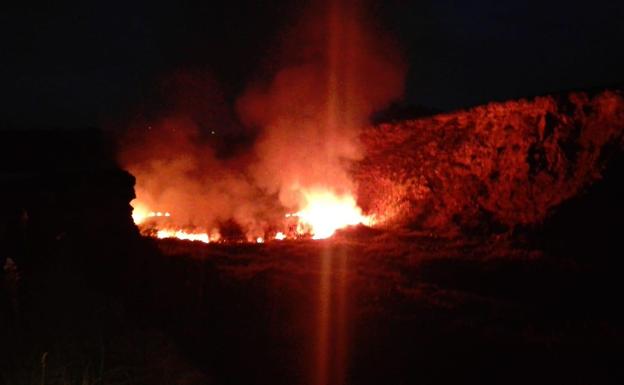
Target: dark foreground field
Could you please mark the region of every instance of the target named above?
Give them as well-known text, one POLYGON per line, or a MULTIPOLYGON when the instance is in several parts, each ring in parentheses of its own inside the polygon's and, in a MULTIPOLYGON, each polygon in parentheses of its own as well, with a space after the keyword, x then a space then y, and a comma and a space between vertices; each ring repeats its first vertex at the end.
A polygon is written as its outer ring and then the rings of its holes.
MULTIPOLYGON (((420 234, 392 233, 362 229, 337 235, 336 239, 325 241, 288 241, 263 244, 205 244, 177 241, 136 240, 134 255, 106 267, 81 258, 90 246, 86 241, 50 242, 45 267, 23 279, 21 321, 4 338, 1 384, 368 384, 501 383, 622 383, 623 338, 619 274, 613 264, 587 263, 581 258, 555 257, 503 236, 477 240, 436 238, 420 234)), ((110 246, 102 245, 94 254, 111 251, 110 246)))
POLYGON ((624 384, 624 325, 621 313, 622 294, 621 220, 624 216, 621 181, 624 159, 620 154, 602 174, 602 179, 556 208, 540 226, 497 227, 485 219, 483 231, 456 232, 456 237, 439 237, 405 230, 351 230, 326 241, 290 241, 261 244, 205 244, 140 238, 130 216, 134 177, 119 169, 103 149, 99 135, 50 132, 2 136, 1 166, 0 257, 16 259, 19 276, 9 270, 0 276, 0 384, 54 385, 189 384, 375 384, 508 383, 624 384), (33 143, 37 144, 38 158, 31 158, 33 143))
POLYGON ((479 382, 498 383, 617 383, 622 381, 622 324, 618 314, 617 273, 563 258, 556 258, 501 238, 477 241, 439 239, 416 235, 362 232, 345 234, 333 241, 277 242, 264 245, 205 245, 171 241, 158 242, 164 254, 160 271, 152 271, 149 285, 154 297, 146 301, 162 327, 173 335, 188 358, 219 384, 394 384, 479 382))

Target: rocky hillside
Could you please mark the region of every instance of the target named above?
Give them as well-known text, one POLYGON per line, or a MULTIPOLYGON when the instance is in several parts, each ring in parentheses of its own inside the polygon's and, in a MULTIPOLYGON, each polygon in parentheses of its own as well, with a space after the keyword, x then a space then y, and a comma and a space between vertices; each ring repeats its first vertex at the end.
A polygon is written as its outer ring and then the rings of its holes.
POLYGON ((428 118, 374 126, 363 132, 362 139, 368 156, 356 166, 354 172, 359 185, 360 202, 364 208, 387 220, 389 224, 407 225, 424 230, 442 232, 507 230, 519 226, 529 226, 543 222, 557 206, 580 193, 599 178, 610 160, 619 155, 624 144, 624 95, 620 89, 595 93, 576 92, 563 95, 538 97, 534 99, 494 103, 462 111, 438 115, 428 118))

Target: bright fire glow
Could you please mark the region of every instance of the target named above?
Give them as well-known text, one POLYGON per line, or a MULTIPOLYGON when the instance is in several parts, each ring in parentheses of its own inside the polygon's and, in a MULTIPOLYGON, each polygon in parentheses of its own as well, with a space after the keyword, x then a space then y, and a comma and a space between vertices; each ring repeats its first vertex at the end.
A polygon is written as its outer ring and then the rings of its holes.
MULTIPOLYGON (((167 229, 158 229, 155 236, 160 239, 169 238, 175 238, 183 240, 198 241, 206 243, 210 243, 210 236, 206 233, 202 233, 188 232, 183 230, 167 229)), ((132 217, 134 222, 137 226, 141 226, 147 220, 151 218, 156 218, 171 217, 171 212, 155 211, 151 211, 144 205, 134 200, 131 203, 133 208, 132 217)), ((218 233, 214 238, 218 238, 218 233)))
POLYGON ((297 217, 299 222, 298 231, 301 234, 310 233, 313 239, 324 239, 332 236, 336 230, 355 225, 362 224, 369 226, 374 223, 373 217, 363 215, 361 210, 357 205, 353 196, 349 194, 343 195, 337 195, 327 190, 311 190, 309 191, 304 191, 305 204, 304 208, 296 213, 290 215, 297 217))
POLYGON ((132 216, 134 223, 138 225, 144 222, 147 217, 149 216, 150 212, 145 206, 139 203, 135 200, 134 199, 131 203, 131 204, 133 208, 132 216))
MULTIPOLYGON (((303 208, 298 212, 286 215, 286 217, 296 218, 297 223, 296 234, 291 233, 277 232, 273 239, 280 240, 300 236, 310 236, 314 239, 323 239, 331 237, 338 229, 360 224, 370 226, 374 224, 373 216, 365 216, 357 205, 354 197, 350 194, 336 194, 327 189, 302 190, 303 200, 303 208)), ((134 200, 132 204, 133 208, 132 217, 136 225, 140 227, 142 232, 147 235, 155 236, 160 239, 167 238, 175 238, 183 240, 198 241, 205 243, 215 242, 221 238, 217 229, 213 229, 213 233, 188 231, 171 227, 171 223, 161 222, 171 217, 171 213, 163 211, 151 211, 144 205, 134 200)), ((257 243, 265 243, 265 237, 252 238, 257 243)))
POLYGON ((156 235, 158 239, 169 238, 175 238, 183 240, 200 241, 204 243, 210 243, 209 235, 206 233, 189 233, 182 230, 158 230, 156 235))
POLYGON ((168 212, 164 212, 156 211, 158 212, 150 211, 143 205, 133 200, 131 204, 133 208, 132 216, 134 223, 138 225, 146 221, 146 219, 156 217, 169 217, 172 215, 168 212))

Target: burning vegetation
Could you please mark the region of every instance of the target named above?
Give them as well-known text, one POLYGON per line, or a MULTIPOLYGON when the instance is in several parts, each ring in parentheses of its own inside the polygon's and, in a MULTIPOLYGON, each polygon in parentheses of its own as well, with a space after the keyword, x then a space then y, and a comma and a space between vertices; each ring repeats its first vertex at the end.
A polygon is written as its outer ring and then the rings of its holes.
MULTIPOLYGON (((237 183, 247 189, 237 189, 232 179, 232 191, 217 199, 229 199, 252 188, 258 200, 238 201, 245 209, 243 213, 262 213, 265 217, 241 216, 236 210, 233 217, 246 231, 246 241, 257 241, 304 237, 318 239, 330 237, 336 230, 351 225, 407 226, 437 233, 508 231, 518 226, 538 225, 560 204, 581 193, 598 178, 608 162, 621 151, 624 135, 624 99, 620 91, 606 91, 592 95, 582 92, 485 105, 468 110, 421 119, 382 124, 368 128, 360 134, 362 158, 350 163, 351 168, 329 167, 338 174, 325 180, 342 182, 322 184, 322 178, 304 178, 318 170, 297 171, 298 163, 285 165, 293 171, 276 175, 288 176, 281 189, 268 193, 270 177, 255 181, 243 172, 249 184, 237 183), (297 183, 302 180, 314 181, 303 186, 297 183)), ((149 212, 140 202, 150 202, 141 182, 146 181, 139 171, 135 216, 147 219, 144 231, 155 236, 212 241, 222 240, 217 224, 197 232, 198 225, 176 227, 180 222, 167 212, 149 212)), ((198 202, 199 192, 175 199, 190 204, 206 204, 198 202)), ((174 182, 164 192, 176 196, 178 183, 174 182)), ((258 170, 259 163, 251 163, 248 170, 258 170)), ((169 177, 174 181, 182 175, 178 173, 169 177)), ((191 185, 191 191, 198 191, 199 186, 191 185)), ((304 151, 301 157, 314 155, 304 151)), ((265 151, 269 163, 274 162, 265 151)))
POLYGON ((120 163, 137 178, 133 218, 144 234, 162 238, 172 237, 209 242, 234 240, 252 242, 301 238, 326 239, 342 228, 355 225, 405 226, 439 234, 487 233, 540 224, 556 206, 576 195, 600 177, 604 164, 623 146, 624 100, 619 90, 593 94, 577 93, 492 104, 417 120, 407 120, 370 126, 369 118, 401 96, 406 69, 394 43, 377 30, 353 0, 340 0, 309 8, 291 30, 287 31, 269 68, 237 98, 234 109, 229 106, 216 81, 206 74, 180 72, 164 83, 162 109, 137 121, 126 137, 120 163))
POLYGON ((310 8, 282 42, 277 61, 279 70, 274 70, 249 86, 236 103, 236 118, 243 126, 243 136, 255 138, 240 150, 218 151, 215 141, 223 130, 224 116, 234 116, 225 106, 214 81, 193 81, 193 75, 174 79, 169 110, 156 117, 138 123, 127 138, 121 158, 122 163, 137 179, 136 198, 133 202, 135 221, 147 235, 199 240, 206 242, 229 239, 223 233, 224 227, 235 225, 241 234, 235 237, 254 243, 266 240, 305 237, 318 239, 330 237, 337 229, 356 224, 371 225, 375 219, 362 211, 357 202, 356 189, 350 170, 364 156, 359 137, 370 116, 401 95, 405 68, 391 41, 373 28, 366 14, 356 7, 356 1, 342 0, 310 8), (185 88, 200 89, 195 94, 185 88), (197 98, 205 98, 206 103, 198 102, 197 98))

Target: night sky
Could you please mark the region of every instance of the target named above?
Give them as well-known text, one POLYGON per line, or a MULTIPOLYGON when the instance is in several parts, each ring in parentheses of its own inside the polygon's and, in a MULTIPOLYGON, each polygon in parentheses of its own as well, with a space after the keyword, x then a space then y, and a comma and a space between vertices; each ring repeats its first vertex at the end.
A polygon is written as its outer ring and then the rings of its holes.
MULTIPOLYGON (((209 74, 215 79, 227 101, 233 102, 248 82, 268 67, 280 34, 294 22, 305 1, 268 0, 252 2, 231 0, 217 5, 210 1, 161 4, 145 1, 117 3, 103 2, 61 5, 51 2, 48 7, 0 6, 0 74, 2 85, 0 93, 0 128, 51 127, 105 127, 111 121, 122 120, 158 90, 163 78, 176 71, 192 71, 209 74)), ((567 1, 422 1, 390 0, 369 4, 383 28, 391 32, 402 47, 409 66, 405 102, 445 110, 454 109, 488 102, 569 89, 616 84, 624 81, 624 1, 595 0, 579 6, 567 1)))

